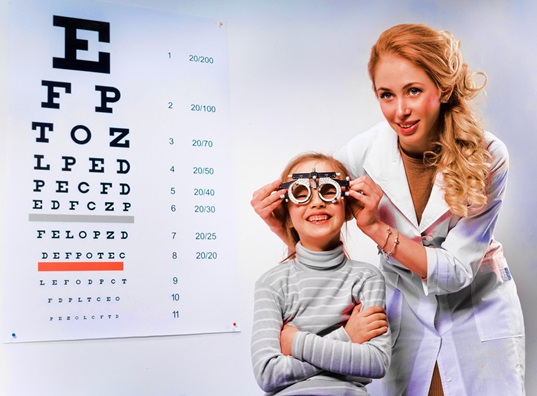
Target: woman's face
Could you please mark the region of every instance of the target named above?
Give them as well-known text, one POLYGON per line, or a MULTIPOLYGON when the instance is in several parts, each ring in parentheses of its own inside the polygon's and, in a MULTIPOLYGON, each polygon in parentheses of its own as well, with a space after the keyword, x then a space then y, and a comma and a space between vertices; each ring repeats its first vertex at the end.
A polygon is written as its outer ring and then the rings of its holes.
POLYGON ((406 153, 418 155, 431 148, 438 131, 438 120, 440 112, 441 92, 425 72, 414 64, 396 55, 386 54, 381 56, 374 74, 374 84, 382 112, 385 117, 398 136, 400 145, 406 153))
MULTIPOLYGON (((291 202, 287 202, 289 215, 292 224, 299 235, 301 243, 305 248, 315 251, 320 251, 331 250, 340 244, 340 234, 342 226, 346 222, 345 201, 341 199, 334 203, 327 203, 320 199, 317 189, 313 189, 311 198, 306 204, 298 205, 291 202)), ((291 170, 291 173, 308 173, 314 170, 318 172, 338 172, 330 163, 320 160, 308 160, 299 164, 291 170)))

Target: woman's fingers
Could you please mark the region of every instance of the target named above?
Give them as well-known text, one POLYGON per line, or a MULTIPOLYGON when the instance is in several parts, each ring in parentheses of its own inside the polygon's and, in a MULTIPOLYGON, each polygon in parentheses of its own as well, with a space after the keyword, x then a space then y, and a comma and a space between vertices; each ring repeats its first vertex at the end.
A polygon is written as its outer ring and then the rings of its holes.
POLYGON ((281 180, 278 179, 262 187, 254 192, 252 197, 251 204, 254 207, 258 206, 258 204, 267 198, 271 196, 274 192, 278 190, 281 183, 281 180))
POLYGON ((276 180, 271 183, 264 186, 254 192, 250 203, 253 208, 258 215, 265 219, 267 216, 271 215, 274 210, 281 204, 282 200, 281 196, 286 190, 278 190, 281 183, 281 180, 276 180))
POLYGON ((353 197, 360 200, 359 193, 363 198, 367 197, 371 197, 376 198, 383 195, 382 190, 379 185, 374 182, 370 177, 366 176, 362 176, 356 179, 350 181, 349 192, 354 192, 353 197))

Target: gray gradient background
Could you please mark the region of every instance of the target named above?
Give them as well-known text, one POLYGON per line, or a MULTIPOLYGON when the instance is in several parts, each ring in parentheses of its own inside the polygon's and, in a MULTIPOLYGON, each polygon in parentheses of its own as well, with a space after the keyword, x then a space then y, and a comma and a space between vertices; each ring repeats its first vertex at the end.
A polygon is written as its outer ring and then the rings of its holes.
MULTIPOLYGON (((537 312, 531 303, 537 299, 536 218, 536 197, 537 139, 533 119, 537 105, 537 57, 535 53, 537 32, 537 3, 529 1, 490 0, 486 1, 406 1, 262 0, 257 1, 235 0, 122 0, 117 3, 221 20, 228 26, 231 114, 234 154, 234 173, 229 180, 236 192, 237 235, 236 242, 240 282, 237 296, 241 304, 241 334, 225 334, 0 345, 0 395, 230 395, 237 396, 262 394, 255 383, 250 367, 249 348, 253 285, 258 276, 281 259, 284 249, 281 244, 255 215, 249 204, 252 192, 263 184, 275 179, 289 158, 301 151, 310 150, 335 151, 356 133, 381 120, 382 116, 370 88, 366 67, 370 47, 383 30, 396 23, 417 22, 452 31, 461 40, 465 59, 472 69, 484 71, 488 76, 487 96, 481 99, 479 108, 488 128, 507 144, 511 157, 511 170, 507 196, 496 232, 496 238, 503 243, 508 261, 517 284, 525 315, 527 351, 527 395, 537 394, 537 352, 537 312)), ((376 260, 373 246, 350 226, 349 233, 352 255, 359 259, 376 260)), ((6 17, 9 1, 1 0, 0 5, 0 58, 2 70, 0 83, 5 87, 9 77, 6 72, 6 17)), ((0 127, 5 130, 5 109, 9 99, 3 90, 0 101, 0 127)), ((4 159, 3 131, 0 140, 3 170, 10 171, 4 159)), ((3 186, 0 204, 4 208, 6 190, 3 186)), ((1 229, 1 241, 9 230, 1 229)), ((5 175, 1 174, 0 185, 4 186, 5 175)))

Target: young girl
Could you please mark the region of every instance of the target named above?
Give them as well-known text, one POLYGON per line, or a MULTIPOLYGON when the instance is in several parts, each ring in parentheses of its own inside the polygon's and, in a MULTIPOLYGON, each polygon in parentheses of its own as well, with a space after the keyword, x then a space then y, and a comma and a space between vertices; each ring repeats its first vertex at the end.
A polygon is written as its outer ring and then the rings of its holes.
POLYGON ((288 180, 281 187, 287 190, 287 198, 281 209, 281 222, 290 240, 295 241, 288 259, 261 276, 255 286, 255 308, 251 350, 254 373, 260 388, 272 395, 368 395, 365 386, 373 378, 383 377, 390 363, 391 346, 385 313, 385 284, 381 272, 371 264, 349 260, 346 256, 340 237, 342 227, 352 216, 351 199, 342 199, 348 183, 345 178, 348 172, 340 162, 329 156, 315 153, 301 155, 289 163, 282 175, 282 180, 288 180), (345 325, 353 321, 352 332, 346 333, 345 325))

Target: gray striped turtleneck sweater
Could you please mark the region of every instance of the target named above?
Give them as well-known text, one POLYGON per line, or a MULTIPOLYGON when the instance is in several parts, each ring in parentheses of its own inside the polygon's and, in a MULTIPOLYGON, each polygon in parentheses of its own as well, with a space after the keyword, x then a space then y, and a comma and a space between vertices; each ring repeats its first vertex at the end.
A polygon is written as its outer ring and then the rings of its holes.
POLYGON ((391 344, 389 332, 362 344, 352 343, 343 327, 356 304, 362 301, 362 309, 372 306, 385 306, 385 283, 381 272, 371 264, 350 260, 345 257, 342 245, 332 251, 318 252, 309 251, 298 242, 296 258, 278 265, 261 276, 255 286, 254 318, 251 349, 254 374, 259 386, 269 395, 368 395, 365 386, 371 379, 384 376, 391 358, 391 344), (292 356, 284 356, 281 352, 279 339, 281 328, 286 322, 300 329, 293 339, 292 356))

